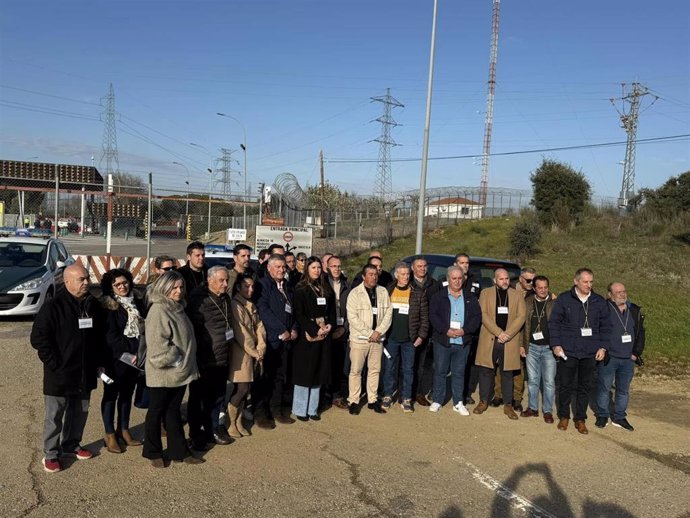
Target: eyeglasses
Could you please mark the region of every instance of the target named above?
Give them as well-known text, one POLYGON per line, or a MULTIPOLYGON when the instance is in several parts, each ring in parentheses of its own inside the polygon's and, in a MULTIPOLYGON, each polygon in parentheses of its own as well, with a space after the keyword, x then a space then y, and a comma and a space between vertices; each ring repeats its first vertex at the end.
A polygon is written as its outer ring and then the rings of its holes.
POLYGON ((176 266, 170 266, 161 268, 160 269, 164 271, 176 270, 176 266))
POLYGON ((523 281, 528 284, 532 284, 534 282, 534 278, 526 278, 522 277, 523 281))
POLYGON ((123 282, 115 283, 114 282, 113 287, 117 288, 121 288, 129 286, 129 281, 121 281, 123 282))

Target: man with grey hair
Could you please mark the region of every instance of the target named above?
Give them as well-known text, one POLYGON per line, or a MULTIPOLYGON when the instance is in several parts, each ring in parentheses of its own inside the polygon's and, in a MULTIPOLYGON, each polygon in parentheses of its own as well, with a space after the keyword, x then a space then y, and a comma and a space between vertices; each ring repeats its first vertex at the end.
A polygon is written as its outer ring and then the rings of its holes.
POLYGON ((46 472, 54 473, 61 470, 59 457, 70 457, 85 461, 94 455, 80 445, 87 419, 91 391, 96 388, 98 374, 110 359, 105 338, 105 324, 101 304, 89 294, 89 273, 80 265, 74 264, 66 267, 63 274, 65 290, 58 291, 55 297, 44 304, 37 315, 32 328, 30 340, 43 365, 43 388, 45 407, 43 434, 43 467, 46 472))
POLYGON ((442 288, 433 296, 430 306, 430 318, 433 329, 432 337, 434 360, 433 402, 428 409, 433 412, 439 412, 445 400, 447 375, 450 370, 453 405, 453 410, 463 416, 468 416, 469 412, 464 405, 464 396, 466 364, 474 337, 481 324, 481 312, 478 301, 473 294, 463 292, 464 270, 458 266, 450 266, 447 271, 447 287, 442 288))
POLYGON ((187 312, 193 324, 197 343, 197 361, 200 377, 190 383, 188 405, 189 434, 195 450, 202 451, 206 450, 206 443, 213 442, 220 445, 230 444, 232 440, 219 418, 225 398, 229 364, 229 343, 233 336, 232 319, 230 307, 230 298, 227 292, 229 273, 225 266, 212 266, 207 273, 207 285, 198 287, 190 294, 187 312))
POLYGON ((401 358, 402 376, 402 387, 397 387, 401 396, 401 407, 404 413, 410 413, 414 411, 412 404, 412 385, 414 373, 415 348, 419 347, 427 337, 429 328, 428 305, 428 300, 423 290, 410 281, 410 266, 404 262, 399 262, 395 265, 394 274, 395 281, 387 286, 392 308, 392 319, 387 335, 387 341, 384 352, 384 396, 382 402, 382 407, 387 410, 391 407, 398 378, 398 358, 401 358))

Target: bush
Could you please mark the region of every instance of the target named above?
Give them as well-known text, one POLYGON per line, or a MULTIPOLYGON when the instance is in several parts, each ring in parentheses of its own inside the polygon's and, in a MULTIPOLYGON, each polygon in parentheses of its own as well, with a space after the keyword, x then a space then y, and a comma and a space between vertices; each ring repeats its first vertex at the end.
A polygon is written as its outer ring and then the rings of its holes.
POLYGON ((510 232, 509 239, 510 246, 509 251, 510 256, 518 259, 519 262, 523 262, 539 253, 538 245, 540 244, 542 237, 542 227, 536 214, 532 213, 527 213, 520 217, 516 222, 510 232))
POLYGON ((532 174, 530 178, 533 185, 533 198, 532 203, 542 224, 547 225, 556 225, 562 229, 566 229, 580 222, 591 196, 591 187, 583 173, 575 171, 571 166, 552 160, 544 159, 541 164, 532 174))

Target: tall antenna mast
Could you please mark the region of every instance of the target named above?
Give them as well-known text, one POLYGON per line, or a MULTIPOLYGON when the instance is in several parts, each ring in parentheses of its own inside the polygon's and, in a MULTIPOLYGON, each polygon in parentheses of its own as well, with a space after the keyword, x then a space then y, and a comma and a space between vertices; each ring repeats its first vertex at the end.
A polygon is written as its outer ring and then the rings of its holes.
POLYGON ((381 123, 381 135, 372 141, 379 143, 379 158, 377 168, 377 174, 374 192, 375 195, 385 201, 390 201, 393 193, 390 154, 390 148, 399 145, 391 138, 391 128, 400 125, 391 117, 392 107, 403 107, 405 106, 390 95, 390 88, 386 88, 386 96, 372 97, 372 101, 381 102, 384 106, 384 111, 383 115, 375 120, 381 123))
POLYGON ((99 168, 105 160, 105 165, 104 176, 119 172, 119 161, 117 145, 116 125, 115 96, 112 83, 110 83, 108 93, 105 97, 101 98, 101 105, 105 108, 101 115, 101 121, 105 122, 102 145, 102 153, 99 162, 99 168))
POLYGON ((480 184, 480 197, 479 202, 482 206, 486 205, 488 190, 489 162, 493 121, 493 115, 494 99, 496 79, 496 68, 498 48, 500 0, 493 0, 492 26, 492 30, 490 54, 487 104, 482 161, 482 172, 480 184))
MULTIPOLYGON (((634 81, 626 94, 626 84, 622 83, 622 107, 620 110, 616 105, 616 99, 609 99, 619 113, 621 121, 621 127, 626 131, 627 139, 625 157, 623 164, 624 168, 621 189, 618 201, 619 208, 626 208, 630 200, 635 195, 635 167, 637 131, 641 101, 644 96, 649 94, 648 88, 634 81), (630 105, 626 113, 626 104, 630 105)), ((656 95, 650 106, 659 98, 656 95)))

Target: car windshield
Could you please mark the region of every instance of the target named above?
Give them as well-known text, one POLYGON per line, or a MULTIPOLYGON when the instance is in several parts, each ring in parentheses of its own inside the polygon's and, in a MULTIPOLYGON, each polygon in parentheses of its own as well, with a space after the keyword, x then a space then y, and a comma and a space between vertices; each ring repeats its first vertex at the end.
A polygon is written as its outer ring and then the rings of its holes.
POLYGON ((8 242, 0 242, 0 267, 35 267, 42 266, 46 261, 46 257, 48 248, 46 244, 34 243, 8 242))

